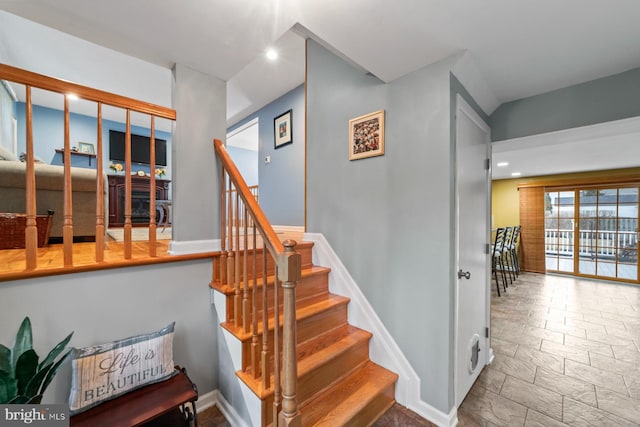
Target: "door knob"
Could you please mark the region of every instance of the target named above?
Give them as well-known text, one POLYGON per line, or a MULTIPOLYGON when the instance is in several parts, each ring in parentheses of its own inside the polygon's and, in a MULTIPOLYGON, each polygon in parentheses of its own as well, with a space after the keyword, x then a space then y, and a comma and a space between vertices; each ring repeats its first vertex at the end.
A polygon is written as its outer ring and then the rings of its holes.
POLYGON ((460 269, 457 274, 458 274, 458 278, 460 279, 464 277, 465 278, 468 280, 469 280, 471 275, 469 271, 465 272, 462 271, 464 270, 460 269))

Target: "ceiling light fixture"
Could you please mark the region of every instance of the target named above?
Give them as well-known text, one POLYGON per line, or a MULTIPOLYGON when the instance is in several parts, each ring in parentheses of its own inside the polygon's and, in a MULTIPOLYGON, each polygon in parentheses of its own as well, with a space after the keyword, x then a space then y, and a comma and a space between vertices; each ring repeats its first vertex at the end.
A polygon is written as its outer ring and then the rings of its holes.
POLYGON ((272 48, 267 50, 266 55, 267 59, 274 61, 278 58, 278 52, 274 49, 272 48))
POLYGON ((511 176, 516 177, 521 176, 521 172, 515 172, 511 173, 511 176))
POLYGON ((509 163, 507 162, 498 162, 497 165, 497 167, 505 167, 509 165, 509 163))

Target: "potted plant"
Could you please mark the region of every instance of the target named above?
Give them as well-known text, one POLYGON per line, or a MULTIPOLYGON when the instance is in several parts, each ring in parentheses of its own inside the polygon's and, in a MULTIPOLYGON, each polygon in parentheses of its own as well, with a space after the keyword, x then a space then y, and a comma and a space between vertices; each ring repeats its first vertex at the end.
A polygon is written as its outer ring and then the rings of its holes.
POLYGON ((53 379, 62 363, 72 350, 68 351, 58 358, 65 349, 73 334, 71 333, 51 350, 43 361, 39 364, 39 357, 34 350, 32 344, 32 331, 29 317, 25 317, 17 333, 15 342, 12 350, 0 343, 0 404, 39 404, 46 389, 53 379))

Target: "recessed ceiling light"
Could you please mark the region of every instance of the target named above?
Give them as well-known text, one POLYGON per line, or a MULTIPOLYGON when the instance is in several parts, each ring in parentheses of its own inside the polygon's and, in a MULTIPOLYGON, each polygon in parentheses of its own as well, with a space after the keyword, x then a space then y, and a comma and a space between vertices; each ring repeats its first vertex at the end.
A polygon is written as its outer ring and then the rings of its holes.
POLYGON ((497 165, 497 167, 505 167, 509 165, 509 163, 507 162, 498 162, 497 165))
POLYGON ((511 176, 516 177, 521 176, 521 172, 513 172, 512 171, 511 176))
POLYGON ((278 58, 278 54, 276 50, 271 48, 267 50, 266 55, 267 59, 271 60, 272 61, 276 60, 278 58))
POLYGON ((79 99, 77 95, 72 93, 66 95, 69 100, 74 101, 78 100, 79 99))

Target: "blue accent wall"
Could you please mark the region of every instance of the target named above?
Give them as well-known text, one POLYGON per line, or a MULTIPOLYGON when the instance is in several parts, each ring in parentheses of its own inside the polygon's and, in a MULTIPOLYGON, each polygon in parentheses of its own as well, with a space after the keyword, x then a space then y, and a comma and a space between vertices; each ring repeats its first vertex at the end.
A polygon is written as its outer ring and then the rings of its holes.
POLYGON ((276 225, 303 226, 304 220, 305 115, 304 85, 300 85, 256 112, 228 128, 228 133, 258 117, 259 123, 259 141, 258 164, 260 205, 271 223, 276 225), (292 131, 293 143, 274 149, 274 119, 290 109, 292 110, 292 131), (264 159, 268 155, 271 159, 270 164, 265 164, 264 159))
MULTIPOLYGON (((34 149, 35 156, 49 164, 62 165, 62 155, 54 150, 64 148, 64 112, 60 110, 34 105, 33 110, 33 127, 34 149)), ((79 142, 92 143, 97 150, 97 118, 70 112, 70 147, 78 147, 79 142)), ((108 167, 111 162, 109 158, 109 130, 126 131, 126 124, 109 120, 103 119, 103 129, 102 133, 103 147, 103 168, 108 173, 112 171, 108 167)), ((25 103, 19 101, 16 106, 18 127, 18 154, 26 151, 25 103)), ((155 130, 155 137, 167 140, 167 163, 165 179, 170 179, 171 151, 171 134, 163 131, 155 130)), ((71 161, 73 167, 96 168, 96 160, 91 158, 91 166, 89 166, 89 158, 84 156, 72 156, 71 161)), ((131 126, 131 133, 150 137, 150 129, 137 126, 131 126)), ((146 174, 150 172, 150 165, 132 164, 132 171, 144 170, 146 174)))

